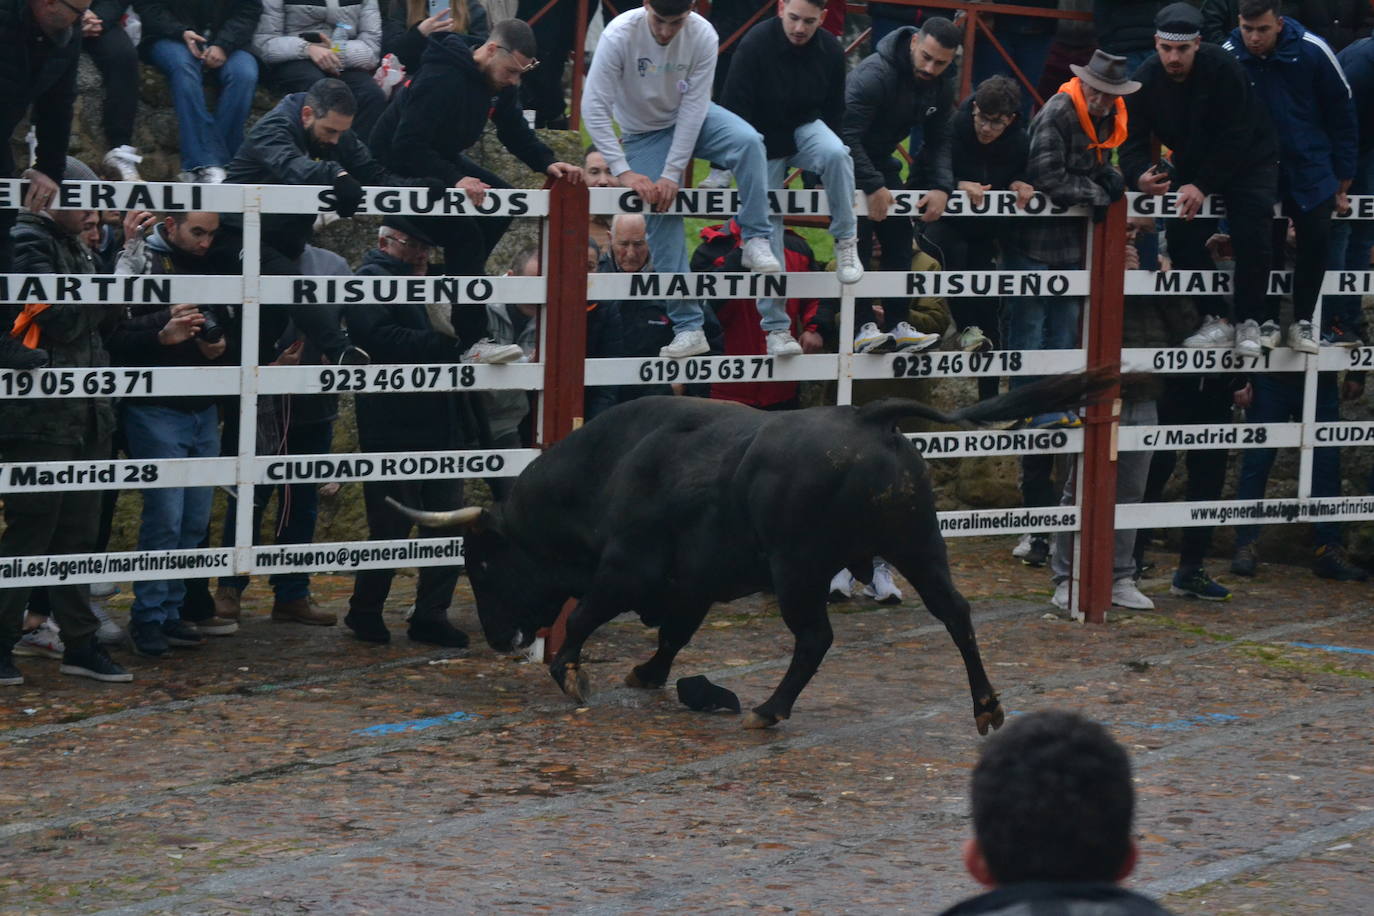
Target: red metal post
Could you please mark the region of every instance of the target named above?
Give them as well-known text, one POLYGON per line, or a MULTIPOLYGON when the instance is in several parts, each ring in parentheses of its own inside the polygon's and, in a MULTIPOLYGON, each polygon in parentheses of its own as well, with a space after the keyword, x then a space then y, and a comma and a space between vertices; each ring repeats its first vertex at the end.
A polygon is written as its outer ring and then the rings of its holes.
MULTIPOLYGON (((978 28, 982 31, 987 39, 1010 68, 1015 76, 1027 90, 1037 106, 1042 106, 1044 102, 1038 91, 1038 87, 1032 84, 1016 63, 995 36, 984 20, 980 16, 977 20, 978 28)), ((971 66, 966 66, 965 70, 969 72, 971 77, 971 66)))
POLYGON ((586 254, 589 241, 589 196, 585 187, 561 180, 554 183, 550 197, 550 212, 546 227, 548 258, 545 274, 547 287, 545 350, 541 357, 545 367, 544 386, 540 396, 543 432, 541 445, 546 447, 566 436, 579 426, 583 417, 584 365, 586 350, 587 269, 586 254))
POLYGON ((577 0, 577 6, 573 55, 573 66, 571 88, 571 108, 569 118, 569 128, 575 131, 580 129, 580 101, 584 78, 585 52, 588 17, 587 12, 588 0, 577 0))
MULTIPOLYGON (((1103 401, 1088 407, 1084 433, 1081 527, 1079 532, 1080 570, 1079 608, 1089 623, 1103 623, 1112 601, 1117 465, 1117 440, 1120 388, 1116 385, 1103 401)), ((1093 227, 1090 297, 1085 348, 1088 367, 1120 364, 1122 343, 1127 206, 1123 198, 1110 206, 1104 220, 1093 227)))

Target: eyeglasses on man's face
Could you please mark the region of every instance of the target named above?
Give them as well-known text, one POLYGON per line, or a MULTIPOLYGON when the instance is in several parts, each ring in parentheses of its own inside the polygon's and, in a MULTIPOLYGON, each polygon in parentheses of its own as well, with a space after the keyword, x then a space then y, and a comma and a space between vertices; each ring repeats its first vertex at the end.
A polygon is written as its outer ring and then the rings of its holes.
POLYGON ((510 56, 515 62, 521 73, 528 73, 536 69, 539 65, 540 61, 536 58, 531 60, 528 65, 520 65, 515 51, 505 46, 497 44, 496 47, 510 56))
POLYGON ((1003 115, 999 116, 990 116, 983 113, 975 106, 973 114, 974 120, 982 126, 993 128, 1004 128, 1010 125, 1015 118, 1014 114, 1003 115))

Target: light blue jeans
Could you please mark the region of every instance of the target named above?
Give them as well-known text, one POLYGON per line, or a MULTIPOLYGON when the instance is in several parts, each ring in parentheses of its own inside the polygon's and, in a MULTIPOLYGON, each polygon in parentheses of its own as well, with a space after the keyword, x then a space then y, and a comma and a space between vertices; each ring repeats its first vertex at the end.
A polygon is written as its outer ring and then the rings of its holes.
MULTIPOLYGON (((692 154, 732 170, 738 185, 740 206, 737 218, 744 240, 769 237, 771 233, 767 196, 767 162, 761 134, 737 115, 712 102, 692 154)), ((647 233, 654 269, 659 272, 686 273, 690 266, 681 216, 646 214, 647 233)), ((673 140, 675 127, 650 132, 624 134, 622 142, 630 169, 655 181, 660 178, 673 140)), ((702 304, 698 299, 668 299, 668 315, 676 331, 700 330, 703 325, 702 304)), ((782 328, 789 325, 783 310, 782 328)))
MULTIPOLYGON (((853 208, 854 181, 853 162, 849 149, 823 121, 817 120, 800 126, 793 131, 797 150, 789 157, 768 159, 768 189, 783 189, 788 167, 794 167, 819 174, 826 192, 831 212, 829 231, 836 240, 857 238, 857 220, 853 208)), ((772 299, 759 299, 758 305, 764 331, 791 328, 784 302, 772 299)), ((783 218, 779 215, 772 217, 771 249, 781 264, 785 262, 783 218)))
POLYGON ((244 128, 257 84, 258 62, 248 51, 237 50, 229 54, 225 63, 218 69, 208 70, 190 52, 182 41, 163 39, 155 42, 148 52, 149 61, 167 76, 178 121, 182 169, 187 170, 208 166, 226 166, 243 143, 244 128), (219 82, 221 91, 214 115, 208 109, 203 82, 207 71, 219 82))

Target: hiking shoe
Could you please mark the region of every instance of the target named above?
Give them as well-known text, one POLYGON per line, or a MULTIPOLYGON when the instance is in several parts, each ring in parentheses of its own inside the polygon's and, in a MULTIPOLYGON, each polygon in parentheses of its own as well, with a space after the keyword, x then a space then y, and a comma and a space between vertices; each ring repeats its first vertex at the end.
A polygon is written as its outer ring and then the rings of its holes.
POLYGON ((799 342, 792 336, 791 332, 785 329, 780 329, 767 332, 766 345, 768 356, 790 356, 801 355, 803 351, 799 342))
POLYGON ((782 271, 782 266, 772 251, 769 238, 765 237, 756 237, 744 241, 742 256, 742 264, 745 268, 755 272, 764 273, 777 273, 782 271))
POLYGON ((1050 429, 1077 428, 1082 426, 1082 420, 1077 413, 1066 411, 1056 411, 1033 416, 1026 421, 1027 427, 1035 429, 1050 429))
POLYGON ((730 187, 733 177, 731 170, 727 169, 723 169, 711 168, 708 174, 698 185, 699 188, 706 189, 724 189, 730 187))
POLYGON ((436 619, 432 620, 412 620, 407 631, 407 636, 412 641, 449 648, 464 649, 469 645, 469 639, 466 633, 454 626, 446 619, 436 619))
POLYGON ((1236 344, 1236 333, 1234 327, 1223 317, 1207 315, 1199 329, 1183 341, 1183 346, 1187 348, 1232 347, 1236 344))
MULTIPOLYGON (((59 670, 61 674, 90 678, 98 681, 116 683, 132 682, 133 676, 111 658, 105 648, 97 640, 88 639, 83 646, 66 648, 59 670)), ((158 624, 146 624, 155 628, 158 624)))
POLYGON ((900 352, 914 352, 926 349, 938 343, 941 338, 939 334, 928 334, 920 331, 906 321, 900 321, 893 327, 892 335, 896 349, 900 352))
POLYGON ((220 585, 217 589, 213 598, 214 616, 218 618, 230 620, 238 620, 241 615, 241 590, 230 586, 220 585))
POLYGON ((1368 572, 1362 568, 1349 563, 1346 559, 1344 549, 1338 545, 1326 545, 1317 549, 1313 566, 1313 573, 1319 577, 1339 581, 1365 581, 1368 577, 1368 572))
POLYGON ((1232 574, 1248 577, 1255 577, 1258 564, 1258 553, 1254 542, 1237 546, 1233 555, 1230 568, 1232 574))
POLYGON ((227 176, 226 170, 219 166, 205 166, 196 170, 197 175, 196 182, 206 184, 221 184, 226 180, 227 176))
POLYGON ((216 616, 194 621, 195 629, 203 636, 213 636, 220 637, 233 635, 239 630, 239 624, 237 620, 216 616))
POLYGON ((1319 347, 1311 320, 1295 320, 1289 327, 1287 337, 1287 344, 1289 348, 1299 352, 1314 354, 1318 353, 1319 347))
POLYGON ((105 166, 119 175, 122 181, 142 182, 137 166, 143 158, 135 147, 125 144, 110 149, 104 156, 102 161, 105 166))
POLYGON ((870 321, 861 326, 854 340, 854 353, 871 353, 888 352, 894 350, 896 346, 895 339, 892 333, 879 330, 875 322, 870 321))
POLYGON ((710 349, 703 330, 699 329, 677 331, 670 344, 661 348, 659 354, 660 358, 680 359, 708 353, 710 349))
POLYGON ((1113 584, 1111 599, 1112 605, 1129 609, 1148 610, 1155 608, 1153 601, 1141 592, 1129 576, 1124 578, 1116 580, 1113 584))
POLYGON ((842 568, 831 580, 829 591, 829 599, 830 603, 836 603, 851 600, 854 577, 847 568, 842 568))
POLYGON ((960 349, 966 352, 984 352, 992 349, 993 343, 984 333, 981 328, 975 325, 967 327, 959 336, 958 344, 960 349))
POLYGON ((1320 346, 1325 347, 1353 348, 1363 345, 1361 338, 1352 332, 1344 330, 1339 324, 1333 323, 1330 329, 1323 333, 1320 346))
POLYGON ((851 285, 857 283, 864 276, 864 269, 859 257, 857 246, 857 237, 846 239, 836 239, 834 247, 836 262, 836 273, 838 281, 844 285, 851 285))
POLYGON ((0 648, 0 686, 19 686, 23 684, 23 676, 14 664, 11 652, 0 648))
POLYGON ((519 361, 524 355, 523 351, 517 344, 499 344, 488 337, 475 343, 462 355, 461 360, 468 363, 503 364, 519 361))
POLYGON ((1065 579, 1056 584, 1055 590, 1051 600, 1052 605, 1061 610, 1069 611, 1070 589, 1069 579, 1065 579))
POLYGON ((128 632, 130 646, 135 654, 146 657, 156 658, 165 655, 168 650, 169 645, 160 623, 156 622, 131 622, 128 632))
POLYGON ((0 369, 10 369, 20 371, 28 371, 41 368, 49 364, 49 355, 45 349, 30 349, 12 338, 7 334, 0 333, 0 369))
POLYGON ((886 562, 879 561, 874 563, 872 578, 872 582, 862 588, 862 594, 866 597, 876 600, 880 604, 892 605, 901 603, 902 594, 893 580, 891 568, 886 562))
POLYGON ((1018 557, 1024 565, 1036 568, 1043 567, 1049 559, 1050 546, 1048 537, 1044 535, 1030 535, 1026 551, 1018 557))
POLYGON ((1171 583, 1170 594, 1175 596, 1201 599, 1209 601, 1229 601, 1232 596, 1231 591, 1218 583, 1208 575, 1201 566, 1185 572, 1182 568, 1176 570, 1171 583))
POLYGON ((34 629, 23 634, 12 648, 12 655, 58 659, 62 658, 65 648, 60 636, 59 629, 50 616, 34 629))
POLYGON ((1239 325, 1236 329, 1234 350, 1238 355, 1259 358, 1262 354, 1262 349, 1260 341, 1260 329, 1257 323, 1252 319, 1248 319, 1239 325))
POLYGON ((303 598, 289 601, 275 601, 271 611, 271 619, 276 622, 298 623, 315 626, 334 626, 337 622, 336 614, 322 609, 311 595, 303 598))
POLYGON ((195 624, 179 619, 165 620, 161 626, 163 634, 169 646, 182 647, 198 647, 204 644, 205 640, 195 624))
POLYGON ((1260 343, 1262 348, 1266 351, 1272 350, 1278 347, 1281 339, 1281 329, 1276 320, 1270 319, 1262 323, 1260 327, 1260 343))
POLYGON ((359 640, 384 645, 390 643, 390 634, 380 613, 372 614, 365 614, 351 610, 344 616, 344 624, 359 640))

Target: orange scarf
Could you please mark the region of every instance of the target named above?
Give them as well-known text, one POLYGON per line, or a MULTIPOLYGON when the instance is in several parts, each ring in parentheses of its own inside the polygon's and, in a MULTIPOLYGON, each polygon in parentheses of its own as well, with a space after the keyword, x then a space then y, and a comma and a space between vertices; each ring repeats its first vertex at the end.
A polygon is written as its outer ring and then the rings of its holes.
POLYGON ((1090 139, 1088 148, 1095 151, 1099 164, 1103 161, 1102 149, 1111 149, 1120 146, 1127 137, 1127 110, 1124 98, 1119 96, 1115 98, 1113 124, 1111 133, 1105 141, 1099 141, 1097 130, 1090 115, 1081 80, 1076 76, 1059 87, 1058 92, 1066 94, 1071 98, 1078 117, 1081 128, 1090 139))
POLYGON ((50 307, 48 303, 32 303, 24 306, 22 313, 14 319, 10 336, 20 340, 23 346, 30 349, 39 349, 41 329, 36 320, 38 314, 50 307))

